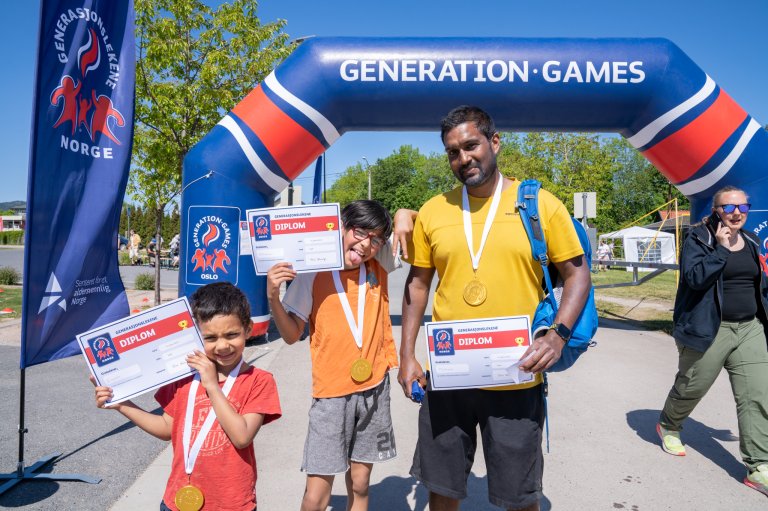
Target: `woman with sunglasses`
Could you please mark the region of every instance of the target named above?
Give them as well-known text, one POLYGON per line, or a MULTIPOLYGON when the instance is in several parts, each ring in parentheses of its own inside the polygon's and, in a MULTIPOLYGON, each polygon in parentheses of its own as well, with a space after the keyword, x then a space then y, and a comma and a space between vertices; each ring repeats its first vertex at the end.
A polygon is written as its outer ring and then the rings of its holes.
POLYGON ((680 279, 674 309, 674 336, 679 352, 678 371, 661 413, 657 429, 664 451, 675 456, 685 456, 685 448, 680 439, 682 424, 709 389, 722 369, 728 370, 737 410, 741 456, 748 470, 744 483, 768 496, 768 354, 765 331, 768 320, 767 283, 760 264, 760 240, 756 235, 743 229, 750 206, 745 191, 727 185, 715 193, 711 215, 692 227, 684 243, 680 264, 680 279))

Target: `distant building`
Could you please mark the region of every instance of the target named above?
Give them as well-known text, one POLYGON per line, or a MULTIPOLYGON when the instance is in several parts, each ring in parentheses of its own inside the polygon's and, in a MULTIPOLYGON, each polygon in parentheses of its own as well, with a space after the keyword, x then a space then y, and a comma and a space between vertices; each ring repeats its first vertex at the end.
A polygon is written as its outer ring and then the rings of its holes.
POLYGON ((681 239, 683 239, 687 233, 690 227, 690 211, 686 210, 678 210, 677 215, 676 215, 674 211, 659 211, 660 221, 642 226, 648 229, 655 230, 659 230, 670 233, 675 233, 676 225, 681 229, 681 239), (675 215, 678 217, 676 222, 675 215))
POLYGON ((24 230, 25 224, 25 215, 5 215, 0 217, 0 231, 19 231, 24 230))
POLYGON ((292 203, 289 199, 290 191, 290 187, 283 190, 279 195, 275 197, 274 206, 300 205, 303 204, 302 199, 302 186, 293 186, 292 199, 292 203))

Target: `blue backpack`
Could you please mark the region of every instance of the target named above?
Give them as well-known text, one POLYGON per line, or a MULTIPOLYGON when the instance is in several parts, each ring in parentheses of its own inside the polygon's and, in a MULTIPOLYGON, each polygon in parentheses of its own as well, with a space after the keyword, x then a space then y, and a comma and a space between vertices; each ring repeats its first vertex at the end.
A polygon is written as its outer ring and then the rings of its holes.
MULTIPOLYGON (((558 308, 558 304, 562 291, 562 282, 554 265, 549 265, 546 242, 538 214, 538 192, 542 184, 536 180, 530 179, 522 182, 519 187, 517 205, 518 210, 530 242, 533 256, 542 266, 546 285, 546 295, 536 309, 531 327, 532 334, 535 338, 537 332, 547 329, 554 321, 558 308), (556 286, 553 290, 553 280, 556 286)), ((590 287, 588 298, 581 313, 572 329, 572 336, 562 351, 561 358, 546 371, 557 372, 570 368, 575 362, 590 346, 595 346, 596 342, 592 340, 598 327, 598 318, 594 295, 594 288, 590 287)), ((591 269, 591 247, 587 233, 581 224, 572 218, 572 222, 584 252, 587 266, 591 269)))

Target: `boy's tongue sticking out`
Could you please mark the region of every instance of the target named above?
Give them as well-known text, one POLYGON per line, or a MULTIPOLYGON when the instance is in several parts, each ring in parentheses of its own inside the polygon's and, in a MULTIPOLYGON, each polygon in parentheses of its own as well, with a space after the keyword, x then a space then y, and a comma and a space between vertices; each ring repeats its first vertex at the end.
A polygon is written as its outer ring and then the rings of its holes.
POLYGON ((363 262, 363 258, 360 253, 359 253, 352 247, 347 250, 347 260, 349 264, 350 268, 349 269, 357 267, 363 262))

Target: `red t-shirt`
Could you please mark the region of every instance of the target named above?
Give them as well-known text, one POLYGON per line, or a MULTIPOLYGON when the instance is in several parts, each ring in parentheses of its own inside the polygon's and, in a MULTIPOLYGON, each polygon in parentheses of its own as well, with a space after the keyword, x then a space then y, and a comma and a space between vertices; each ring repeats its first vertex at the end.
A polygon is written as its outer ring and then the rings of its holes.
MULTIPOLYGON (((155 398, 167 414, 174 418, 171 439, 173 450, 173 461, 163 500, 170 509, 177 511, 174 500, 178 489, 190 483, 202 490, 205 500, 203 510, 252 511, 256 505, 255 485, 256 481, 256 463, 253 445, 240 449, 235 448, 217 421, 213 423, 200 451, 192 472, 190 481, 185 471, 182 441, 187 403, 192 376, 163 387, 156 392, 155 398)), ((238 375, 227 399, 239 414, 259 413, 264 415, 264 425, 282 416, 275 380, 270 373, 253 367, 249 367, 238 375)), ((211 409, 211 404, 201 384, 196 395, 192 425, 191 445, 195 440, 205 418, 211 409)))

